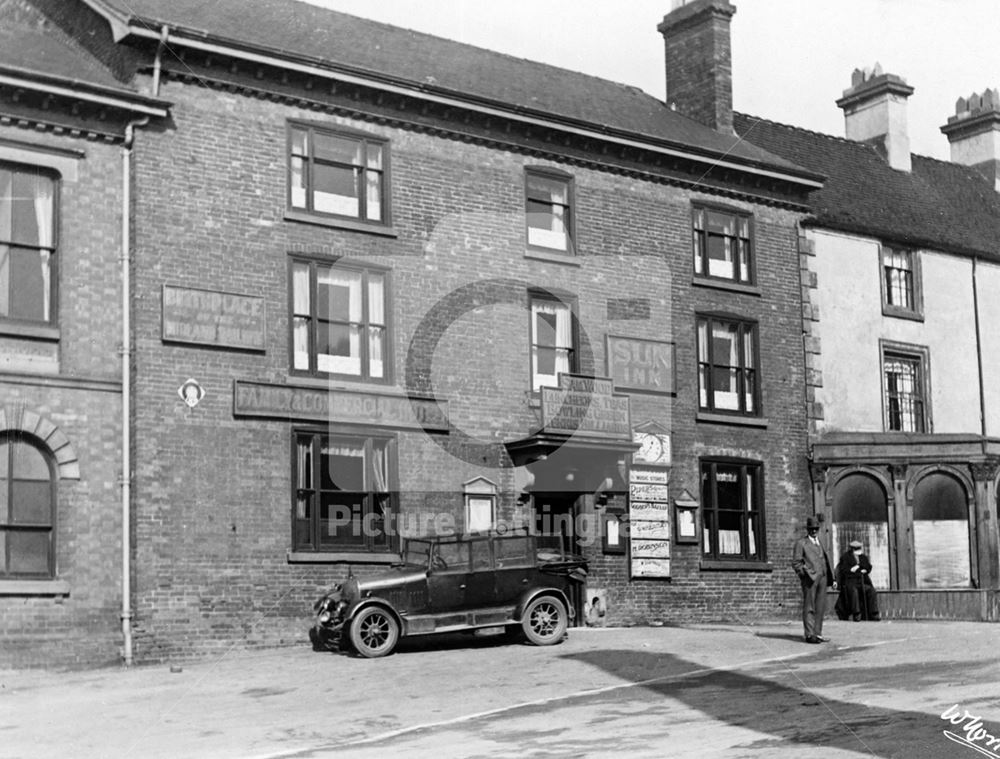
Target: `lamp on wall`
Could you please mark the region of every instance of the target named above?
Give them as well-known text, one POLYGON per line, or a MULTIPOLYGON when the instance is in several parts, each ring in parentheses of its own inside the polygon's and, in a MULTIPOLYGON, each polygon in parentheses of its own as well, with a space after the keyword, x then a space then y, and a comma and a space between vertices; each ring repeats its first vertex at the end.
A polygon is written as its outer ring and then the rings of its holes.
POLYGON ((594 493, 595 504, 598 508, 606 506, 608 501, 607 491, 611 489, 614 483, 613 479, 609 476, 604 478, 598 486, 594 493))

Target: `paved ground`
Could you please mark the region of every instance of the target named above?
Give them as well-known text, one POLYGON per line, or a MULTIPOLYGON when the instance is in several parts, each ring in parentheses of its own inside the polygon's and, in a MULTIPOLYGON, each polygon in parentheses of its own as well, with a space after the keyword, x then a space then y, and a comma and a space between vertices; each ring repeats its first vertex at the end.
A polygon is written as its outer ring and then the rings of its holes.
POLYGON ((852 623, 828 621, 829 644, 807 646, 792 623, 576 630, 558 647, 536 648, 499 639, 458 637, 407 645, 392 656, 375 661, 312 651, 309 646, 255 653, 238 651, 173 672, 168 665, 71 673, 0 671, 0 758, 117 757, 216 759, 359 757, 598 757, 626 754, 632 757, 905 757, 1000 756, 1000 739, 991 751, 989 738, 1000 733, 1000 626, 965 622, 910 622, 852 623), (940 716, 957 704, 956 725, 940 716), (981 722, 966 732, 965 710, 981 722))

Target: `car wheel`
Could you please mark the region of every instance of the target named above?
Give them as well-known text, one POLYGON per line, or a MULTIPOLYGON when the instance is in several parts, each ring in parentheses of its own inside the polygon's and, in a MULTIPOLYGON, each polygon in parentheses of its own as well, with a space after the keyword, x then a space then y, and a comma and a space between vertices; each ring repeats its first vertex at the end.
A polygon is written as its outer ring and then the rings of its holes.
POLYGON ((360 611, 352 622, 350 630, 350 637, 352 645, 359 654, 367 658, 375 658, 388 655, 394 650, 399 638, 399 626, 391 613, 382 607, 373 606, 360 611))
POLYGON ((567 628, 567 614, 565 606, 558 598, 546 595, 538 597, 530 602, 525 609, 521 621, 522 630, 526 639, 532 644, 540 646, 555 644, 562 640, 567 628))

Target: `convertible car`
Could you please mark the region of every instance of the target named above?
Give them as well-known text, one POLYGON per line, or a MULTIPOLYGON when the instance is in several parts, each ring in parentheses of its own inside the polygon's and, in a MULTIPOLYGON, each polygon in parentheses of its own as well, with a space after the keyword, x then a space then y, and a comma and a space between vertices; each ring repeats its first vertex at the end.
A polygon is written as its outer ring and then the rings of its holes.
POLYGON ((350 577, 315 602, 316 620, 310 636, 317 647, 331 649, 352 649, 365 658, 389 655, 402 637, 500 628, 520 634, 534 645, 552 645, 564 639, 570 621, 574 616, 572 584, 582 582, 586 575, 586 562, 582 557, 547 548, 538 548, 535 535, 524 534, 456 536, 404 539, 400 565, 366 577, 350 577))

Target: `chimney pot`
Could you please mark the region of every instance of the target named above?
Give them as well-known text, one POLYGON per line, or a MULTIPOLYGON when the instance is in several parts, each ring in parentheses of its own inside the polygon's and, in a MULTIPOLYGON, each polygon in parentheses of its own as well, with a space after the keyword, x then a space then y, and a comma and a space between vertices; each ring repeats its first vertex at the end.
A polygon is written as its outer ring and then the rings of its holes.
POLYGON ((885 157, 892 168, 909 172, 911 168, 911 162, 906 113, 906 100, 914 90, 899 76, 884 73, 881 63, 877 63, 870 69, 855 69, 851 77, 851 86, 836 103, 845 113, 845 131, 848 139, 871 144, 885 157))
POLYGON ((967 98, 959 97, 956 102, 955 115, 948 118, 947 124, 940 128, 949 141, 951 148, 951 160, 955 163, 976 168, 1000 193, 1000 94, 996 88, 987 88, 980 94, 974 93, 967 98))

